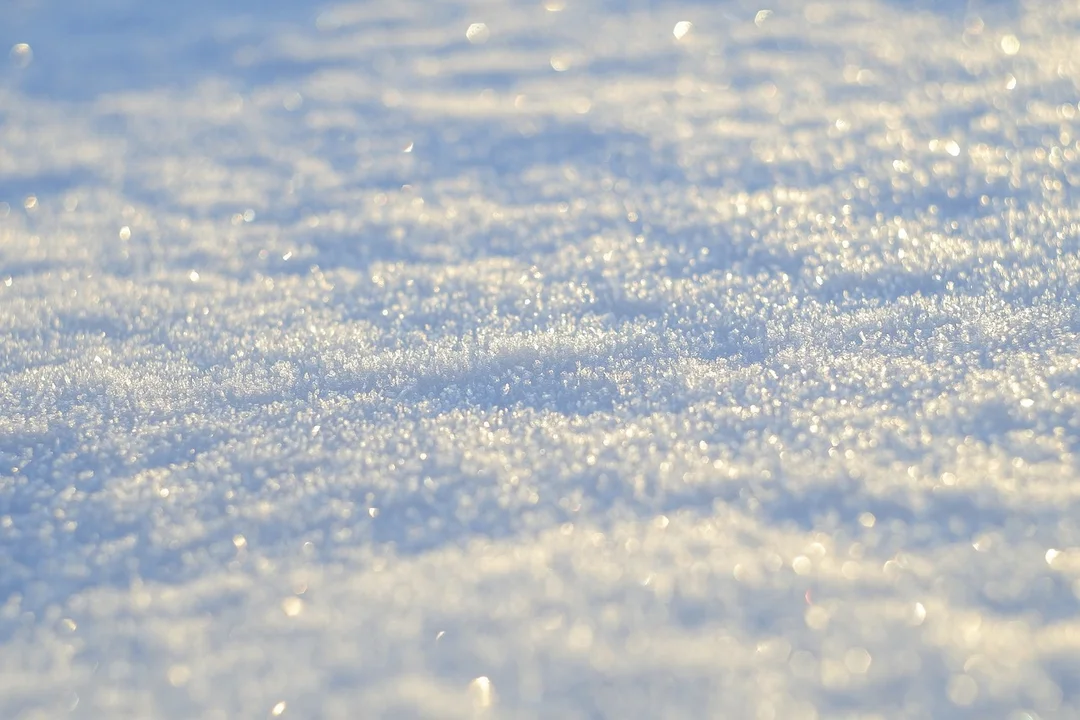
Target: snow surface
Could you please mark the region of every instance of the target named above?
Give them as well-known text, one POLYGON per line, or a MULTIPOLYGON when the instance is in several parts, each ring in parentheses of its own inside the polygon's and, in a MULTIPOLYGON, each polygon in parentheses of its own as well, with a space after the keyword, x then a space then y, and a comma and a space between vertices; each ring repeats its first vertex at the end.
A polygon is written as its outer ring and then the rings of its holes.
POLYGON ((315 8, 301 2, 3 0, 1 12, 0 137, 0 718, 777 718, 1080 718, 1080 346, 1080 141, 1080 6, 1073 0, 669 2, 633 0, 376 1, 315 8))

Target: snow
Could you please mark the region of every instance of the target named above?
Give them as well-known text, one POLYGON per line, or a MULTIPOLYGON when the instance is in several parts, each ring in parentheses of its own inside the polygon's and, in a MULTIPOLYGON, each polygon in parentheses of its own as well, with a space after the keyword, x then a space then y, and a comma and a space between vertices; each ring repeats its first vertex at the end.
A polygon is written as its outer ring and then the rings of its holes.
POLYGON ((1074 187, 1080 180, 1080 7, 1069 1, 776 0, 769 3, 576 0, 303 3, 14 0, 1 6, 0 165, 0 716, 7 718, 655 718, 1074 718, 1080 715, 1080 420, 1080 219, 1074 187))

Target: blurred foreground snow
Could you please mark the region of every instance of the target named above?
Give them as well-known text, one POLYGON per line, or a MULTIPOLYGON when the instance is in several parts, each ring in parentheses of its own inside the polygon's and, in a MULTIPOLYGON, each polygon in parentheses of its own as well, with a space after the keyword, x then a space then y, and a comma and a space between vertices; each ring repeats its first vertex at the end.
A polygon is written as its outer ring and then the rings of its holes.
POLYGON ((365 2, 308 10, 304 3, 11 0, 0 6, 0 135, 0 718, 172 718, 1010 718, 1080 718, 1080 418, 1080 212, 1074 187, 1080 180, 1080 6, 1071 1, 675 3, 648 1, 365 2))

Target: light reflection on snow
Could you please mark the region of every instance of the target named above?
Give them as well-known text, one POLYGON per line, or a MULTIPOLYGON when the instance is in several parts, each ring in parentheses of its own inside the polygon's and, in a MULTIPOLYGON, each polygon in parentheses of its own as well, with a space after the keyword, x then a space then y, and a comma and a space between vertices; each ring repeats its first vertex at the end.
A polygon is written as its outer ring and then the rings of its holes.
POLYGON ((10 61, 0 80, 0 606, 1 714, 58 714, 70 704, 101 717, 234 717, 252 713, 351 718, 359 705, 375 716, 547 716, 828 718, 843 712, 911 717, 1076 716, 1074 606, 1080 591, 1080 537, 1076 521, 1078 224, 1070 189, 1079 182, 1074 9, 1062 3, 775 2, 668 6, 655 2, 345 3, 318 12, 271 3, 225 10, 198 1, 180 14, 117 0, 98 9, 103 28, 123 16, 137 28, 122 45, 87 40, 18 4, 10 61))

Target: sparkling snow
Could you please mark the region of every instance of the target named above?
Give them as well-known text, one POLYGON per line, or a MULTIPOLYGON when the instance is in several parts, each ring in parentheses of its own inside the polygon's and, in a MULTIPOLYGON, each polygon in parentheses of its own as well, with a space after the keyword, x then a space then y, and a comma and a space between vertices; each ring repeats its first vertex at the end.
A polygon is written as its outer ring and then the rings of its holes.
POLYGON ((1073 0, 851 0, 669 3, 658 0, 400 0, 313 7, 300 2, 6 0, 0 14, 0 718, 751 718, 762 720, 1080 717, 1080 205, 1080 6, 1073 0))

